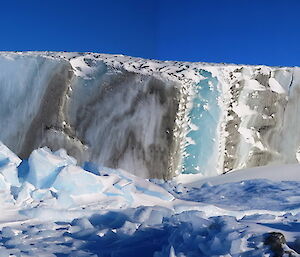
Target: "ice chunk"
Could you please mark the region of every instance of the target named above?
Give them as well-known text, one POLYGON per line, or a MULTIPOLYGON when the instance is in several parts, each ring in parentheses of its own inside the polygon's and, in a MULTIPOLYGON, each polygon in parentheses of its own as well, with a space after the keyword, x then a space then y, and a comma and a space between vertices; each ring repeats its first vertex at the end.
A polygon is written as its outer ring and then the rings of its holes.
POLYGON ((7 147, 0 141, 0 165, 1 167, 2 163, 10 162, 15 164, 17 166, 21 163, 21 159, 17 156, 7 147))
POLYGON ((1 233, 2 231, 2 237, 7 238, 11 238, 15 236, 16 235, 12 228, 10 227, 3 227, 1 233))
POLYGON ((46 147, 33 151, 29 158, 29 167, 30 165, 28 176, 27 178, 28 182, 32 183, 35 187, 40 188, 46 188, 51 186, 54 181, 56 177, 63 167, 68 166, 66 165, 74 164, 74 160, 62 152, 57 152, 54 154, 46 147))
POLYGON ((27 202, 27 201, 30 202, 32 198, 31 197, 31 193, 34 189, 34 186, 31 184, 27 182, 24 182, 18 194, 17 199, 17 203, 19 204, 23 204, 27 202))
POLYGON ((38 190, 34 190, 31 194, 32 199, 37 200, 35 201, 40 201, 46 199, 52 198, 52 196, 51 192, 47 189, 36 189, 38 190))
POLYGON ((121 228, 119 229, 118 230, 119 233, 129 235, 133 235, 137 229, 138 225, 129 221, 125 221, 125 222, 121 228))
POLYGON ((11 185, 14 186, 19 187, 20 185, 18 177, 18 172, 16 164, 12 163, 8 163, 7 165, 0 167, 0 172, 3 176, 6 182, 11 185))
POLYGON ((25 182, 29 172, 29 165, 28 160, 22 160, 22 161, 18 167, 18 176, 21 183, 25 182))
POLYGON ((76 218, 78 219, 74 219, 71 223, 72 226, 77 226, 81 228, 82 229, 91 229, 95 228, 93 226, 87 218, 76 218))
POLYGON ((1 173, 0 176, 0 190, 9 190, 9 186, 6 182, 3 175, 1 173))
POLYGON ((0 172, 3 176, 6 182, 13 186, 20 186, 18 175, 17 167, 21 162, 21 160, 0 141, 0 172))
POLYGON ((162 221, 164 217, 169 217, 172 213, 170 209, 159 206, 148 207, 144 206, 141 206, 137 208, 133 216, 133 220, 131 221, 143 223, 145 225, 149 225, 160 224, 162 221))
POLYGON ((90 194, 94 193, 98 193, 102 192, 102 188, 103 188, 100 177, 84 170, 77 166, 69 165, 61 170, 61 171, 56 178, 53 184, 53 188, 59 191, 63 191, 67 192, 72 195, 90 194))
MULTIPOLYGON (((146 195, 157 198, 159 198, 162 200, 171 201, 175 198, 172 195, 163 188, 147 180, 140 178, 129 173, 123 170, 117 169, 110 169, 104 168, 107 174, 111 174, 109 175, 115 174, 118 176, 123 179, 123 184, 126 180, 128 184, 132 182, 133 182, 136 190, 136 193, 140 193, 144 195, 146 195)), ((126 189, 124 186, 121 188, 126 189)), ((103 171, 99 172, 103 174, 103 171)))
POLYGON ((65 149, 60 149, 56 151, 55 150, 54 155, 61 157, 63 159, 67 160, 70 164, 75 165, 77 164, 77 160, 71 156, 68 155, 65 149))
POLYGON ((68 192, 59 192, 56 204, 61 207, 65 209, 70 208, 68 207, 74 206, 74 201, 73 199, 68 192))

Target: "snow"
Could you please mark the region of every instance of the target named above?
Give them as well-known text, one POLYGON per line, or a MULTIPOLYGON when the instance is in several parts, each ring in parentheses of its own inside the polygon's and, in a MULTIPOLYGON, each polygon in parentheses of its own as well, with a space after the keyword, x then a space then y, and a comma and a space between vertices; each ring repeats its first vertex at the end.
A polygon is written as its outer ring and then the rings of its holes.
POLYGON ((255 91, 264 91, 265 89, 258 81, 253 79, 248 79, 250 80, 246 80, 245 83, 245 87, 255 91))
MULTIPOLYGON (((248 169, 208 178, 200 178, 200 174, 183 174, 173 180, 168 181, 158 180, 148 180, 137 177, 125 171, 98 166, 91 163, 82 168, 63 150, 52 152, 47 148, 40 148, 33 151, 28 162, 28 175, 24 172, 19 173, 21 184, 18 186, 8 183, 8 173, 2 173, 3 180, 0 192, 1 205, 0 226, 0 254, 8 256, 138 256, 142 251, 145 256, 263 256, 273 253, 271 248, 264 243, 269 232, 281 232, 287 241, 283 248, 295 256, 299 250, 300 196, 300 164, 248 169), (31 174, 35 175, 36 180, 32 180, 31 174)), ((9 156, 7 165, 15 164, 18 157, 6 148, 2 147, 1 156, 9 156)), ((22 164, 18 164, 19 172, 22 164)))
POLYGON ((47 146, 54 150, 64 148, 81 163, 86 161, 118 169, 122 169, 144 178, 170 178, 182 173, 201 173, 205 176, 211 176, 238 169, 256 166, 298 163, 297 155, 300 145, 299 137, 293 128, 298 127, 300 123, 295 110, 299 109, 298 102, 299 68, 239 65, 147 60, 120 55, 113 55, 90 53, 34 52, 0 52, 0 68, 4 71, 0 75, 1 106, 0 111, 0 139, 22 158, 27 159, 32 151, 40 146, 47 146), (152 147, 163 150, 164 161, 156 162, 152 153, 152 147), (125 146, 129 137, 134 149, 125 146), (294 135, 281 140, 288 134, 294 135), (164 117, 171 117, 168 121, 164 117))
POLYGON ((268 167, 259 167, 247 169, 237 170, 235 172, 207 178, 203 178, 203 176, 194 177, 189 179, 189 175, 185 175, 183 174, 174 179, 179 183, 190 185, 198 185, 206 183, 211 183, 209 184, 216 185, 226 183, 241 182, 239 181, 246 180, 263 179, 270 180, 275 182, 284 181, 300 181, 300 164, 290 164, 288 165, 276 165, 268 167))
POLYGON ((299 100, 300 68, 196 63, 148 60, 126 56, 86 53, 29 53, 0 53, 0 84, 0 139, 6 144, 0 143, 0 256, 219 256, 272 256, 272 246, 266 242, 272 232, 282 233, 287 242, 279 246, 291 256, 297 256, 300 251, 300 167, 299 100))
POLYGON ((283 94, 287 92, 284 89, 280 84, 280 83, 277 82, 275 78, 270 78, 269 80, 269 84, 271 88, 271 90, 280 94, 283 94))

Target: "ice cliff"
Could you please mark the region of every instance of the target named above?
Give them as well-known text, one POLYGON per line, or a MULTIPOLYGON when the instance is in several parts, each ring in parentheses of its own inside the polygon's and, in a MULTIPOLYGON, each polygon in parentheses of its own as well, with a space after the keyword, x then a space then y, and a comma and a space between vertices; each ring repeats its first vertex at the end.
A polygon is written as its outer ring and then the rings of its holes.
POLYGON ((112 168, 120 168, 142 177, 169 178, 181 172, 213 175, 241 168, 275 164, 296 163, 300 160, 300 99, 300 68, 295 68, 179 62, 148 60, 123 56, 87 53, 19 52, 0 52, 0 140, 23 159, 28 158, 31 152, 38 147, 47 146, 54 151, 63 148, 81 164, 88 162, 99 164, 112 168))

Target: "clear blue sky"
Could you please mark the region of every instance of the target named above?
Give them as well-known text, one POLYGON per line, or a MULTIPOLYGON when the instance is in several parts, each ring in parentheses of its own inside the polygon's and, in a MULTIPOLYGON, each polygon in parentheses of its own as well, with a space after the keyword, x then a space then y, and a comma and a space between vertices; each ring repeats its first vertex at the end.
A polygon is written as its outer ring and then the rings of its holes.
POLYGON ((0 3, 0 28, 1 32, 0 45, 0 50, 36 50, 96 52, 107 53, 117 53, 141 57, 168 60, 177 60, 275 65, 300 66, 300 0, 294 0, 197 0, 68 0, 7 0, 0 3))

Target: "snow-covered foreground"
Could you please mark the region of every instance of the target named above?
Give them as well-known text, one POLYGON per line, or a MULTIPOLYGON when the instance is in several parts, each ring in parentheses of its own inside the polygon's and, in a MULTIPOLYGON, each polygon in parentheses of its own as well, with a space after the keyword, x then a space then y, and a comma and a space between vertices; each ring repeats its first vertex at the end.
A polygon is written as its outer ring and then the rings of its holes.
POLYGON ((53 153, 47 148, 36 149, 27 161, 22 161, 5 146, 0 143, 0 196, 1 206, 0 224, 1 228, 0 239, 0 256, 166 256, 268 256, 275 252, 282 254, 285 250, 292 256, 297 256, 296 251, 300 251, 300 166, 283 166, 279 168, 261 168, 252 170, 251 174, 260 174, 260 179, 246 176, 249 172, 243 171, 190 183, 182 178, 168 182, 141 179, 124 171, 97 167, 89 163, 82 167, 76 166, 76 160, 69 156, 62 150, 53 153), (270 234, 270 232, 281 232, 287 240, 287 244, 278 244, 282 234, 270 234), (283 173, 290 181, 280 181, 283 173), (271 170, 274 176, 268 176, 271 170))

